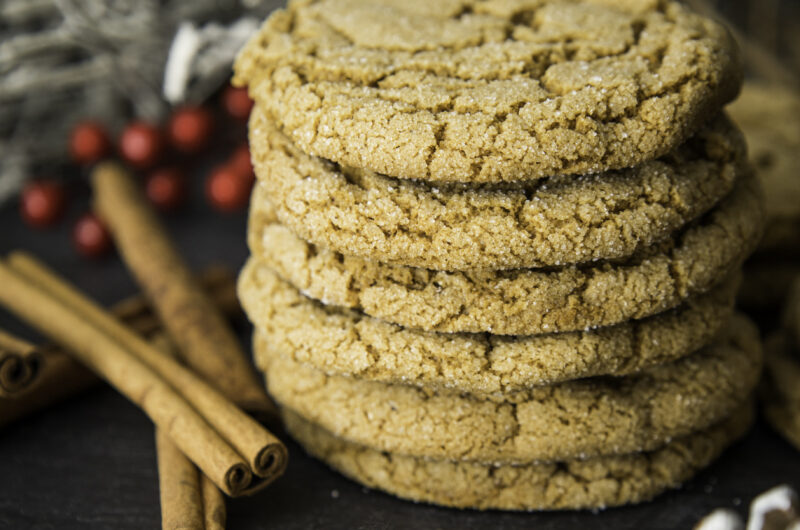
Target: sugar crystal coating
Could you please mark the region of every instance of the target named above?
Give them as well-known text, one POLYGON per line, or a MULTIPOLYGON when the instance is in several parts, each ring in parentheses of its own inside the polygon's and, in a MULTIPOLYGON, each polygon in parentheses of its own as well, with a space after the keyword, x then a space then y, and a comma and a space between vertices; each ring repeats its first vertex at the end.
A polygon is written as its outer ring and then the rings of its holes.
POLYGON ((745 162, 746 150, 740 132, 721 114, 685 144, 661 158, 627 170, 590 175, 554 177, 526 183, 488 184, 429 183, 384 177, 361 169, 342 167, 304 154, 256 108, 251 118, 250 133, 255 170, 281 221, 304 239, 333 250, 387 263, 446 270, 510 269, 524 267, 558 266, 601 259, 620 259, 670 236, 673 232, 709 210, 730 191, 745 162))
POLYGON ((643 320, 625 322, 615 326, 567 333, 511 337, 483 334, 421 332, 381 321, 353 310, 325 305, 304 296, 252 257, 241 273, 238 289, 240 300, 257 330, 256 342, 264 341, 284 355, 325 372, 368 380, 438 389, 448 388, 482 396, 518 391, 525 388, 598 375, 627 375, 692 354, 711 342, 727 324, 733 310, 733 297, 739 282, 732 278, 708 294, 689 301, 678 308, 643 320))
POLYGON ((659 157, 679 145, 737 94, 742 79, 736 45, 723 27, 672 1, 621 2, 612 0, 470 0, 443 3, 424 0, 300 0, 273 14, 239 55, 235 67, 235 82, 248 85, 252 96, 305 153, 396 177, 459 182, 493 182, 529 180, 560 174, 592 173, 631 166, 659 157))
POLYGON ((288 408, 283 411, 284 420, 289 431, 307 451, 349 477, 371 487, 380 488, 402 498, 460 508, 519 510, 551 510, 600 508, 647 501, 665 490, 677 487, 713 461, 733 442, 744 435, 752 424, 754 413, 752 404, 748 404, 717 425, 672 441, 653 451, 614 456, 606 456, 555 463, 528 462, 514 465, 421 458, 376 450, 365 445, 351 443, 304 419, 288 408))
POLYGON ((570 331, 617 324, 626 320, 643 318, 675 307, 692 296, 706 292, 739 267, 756 246, 763 228, 764 212, 759 182, 755 176, 748 174, 740 178, 732 193, 703 218, 685 227, 674 237, 622 262, 599 262, 583 267, 566 267, 551 269, 518 269, 507 271, 450 272, 391 265, 337 253, 306 242, 278 223, 261 186, 254 191, 251 207, 249 242, 253 254, 302 292, 325 303, 358 309, 371 316, 410 328, 444 332, 486 332, 509 335, 524 335, 570 331))
POLYGON ((257 343, 256 353, 265 369, 269 390, 279 402, 344 439, 382 450, 423 457, 492 462, 556 461, 656 449, 672 439, 709 426, 727 417, 746 401, 760 378, 761 347, 756 326, 737 316, 719 341, 690 356, 625 377, 601 377, 570 381, 482 399, 454 390, 434 390, 327 374, 289 359, 264 342, 257 343))

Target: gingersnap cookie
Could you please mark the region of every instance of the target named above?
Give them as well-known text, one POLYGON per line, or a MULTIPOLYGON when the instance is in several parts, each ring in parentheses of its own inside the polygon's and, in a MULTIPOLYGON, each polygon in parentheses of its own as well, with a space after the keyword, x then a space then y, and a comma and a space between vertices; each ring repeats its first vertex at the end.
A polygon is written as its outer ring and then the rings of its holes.
POLYGON ((484 185, 453 183, 436 184, 386 177, 356 168, 341 167, 303 153, 268 120, 262 108, 254 108, 249 131, 255 169, 282 223, 304 239, 330 249, 387 263, 443 270, 504 269, 561 265, 627 257, 639 249, 661 240, 711 208, 732 189, 737 173, 741 173, 746 151, 742 136, 722 114, 685 144, 661 158, 627 170, 578 177, 561 176, 524 183, 484 185))
POLYGON ((748 81, 744 86, 741 96, 729 107, 732 117, 742 128, 747 140, 751 159, 763 181, 766 202, 767 224, 764 237, 759 247, 759 251, 795 255, 800 253, 800 175, 800 98, 794 90, 779 85, 748 81))
POLYGON ((320 0, 290 2, 287 9, 276 11, 240 53, 235 65, 235 83, 249 86, 249 93, 302 151, 339 163, 397 177, 460 182, 503 182, 529 180, 560 174, 595 173, 639 164, 658 157, 678 146, 738 93, 742 73, 735 44, 723 26, 695 14, 675 1, 620 2, 616 0, 475 1, 320 0))
POLYGON ((381 450, 423 457, 500 462, 550 461, 651 450, 671 439, 708 426, 731 413, 754 388, 760 375, 761 351, 756 328, 743 317, 735 317, 725 337, 691 356, 629 376, 591 378, 480 398, 454 390, 433 390, 405 385, 384 383, 328 374, 297 362, 275 351, 271 344, 257 343, 256 355, 265 369, 268 388, 275 400, 344 439, 381 450))
POLYGON ((732 278, 706 295, 690 300, 678 308, 640 321, 631 321, 607 328, 569 333, 516 337, 481 334, 446 334, 410 330, 366 316, 359 312, 322 304, 303 295, 262 264, 251 258, 240 274, 238 293, 241 301, 257 331, 254 341, 258 352, 270 347, 298 362, 310 365, 324 372, 379 382, 414 385, 437 389, 449 388, 480 396, 517 391, 528 387, 599 375, 626 375, 688 355, 709 343, 727 323, 731 315, 738 278, 732 278))
POLYGON ((706 292, 737 268, 756 246, 763 224, 763 208, 758 180, 748 173, 736 185, 734 191, 713 210, 669 240, 646 250, 623 262, 605 262, 583 267, 568 267, 557 269, 519 269, 507 271, 449 272, 390 265, 336 253, 306 242, 278 223, 269 201, 260 185, 254 191, 250 213, 249 242, 252 253, 300 291, 327 304, 358 309, 371 316, 409 328, 445 332, 490 332, 494 334, 525 335, 582 330, 588 327, 609 326, 633 319, 640 319, 675 307, 693 296, 706 292))
POLYGON ((516 510, 552 510, 601 508, 648 501, 665 490, 677 487, 712 462, 730 445, 745 434, 753 422, 753 405, 749 403, 714 426, 668 442, 663 446, 648 452, 614 456, 602 456, 556 463, 526 463, 515 465, 429 459, 381 451, 338 438, 323 428, 309 422, 287 408, 282 411, 287 430, 307 451, 346 476, 369 487, 380 489, 404 499, 460 508, 516 510))
POLYGON ((765 341, 764 379, 760 386, 760 398, 765 417, 769 424, 790 443, 800 450, 800 358, 792 353, 791 339, 788 333, 778 332, 765 341))

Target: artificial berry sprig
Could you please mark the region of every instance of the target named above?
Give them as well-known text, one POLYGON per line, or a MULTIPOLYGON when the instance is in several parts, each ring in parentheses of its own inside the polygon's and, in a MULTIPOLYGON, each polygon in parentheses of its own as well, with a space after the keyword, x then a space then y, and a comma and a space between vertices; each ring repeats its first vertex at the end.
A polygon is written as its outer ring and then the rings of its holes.
POLYGON ((65 206, 65 192, 62 185, 52 180, 38 180, 28 184, 22 189, 20 207, 22 217, 27 224, 36 228, 45 228, 53 226, 62 216, 65 206))
POLYGON ((235 149, 232 154, 227 163, 227 165, 240 175, 251 186, 253 185, 255 178, 255 173, 252 163, 250 150, 248 145, 245 143, 235 149))
POLYGON ((69 149, 72 160, 79 165, 92 164, 111 154, 112 147, 110 137, 104 126, 96 121, 87 120, 79 123, 72 129, 69 141, 69 149))
POLYGON ((220 211, 227 212, 238 210, 246 206, 249 198, 252 187, 250 183, 232 168, 228 164, 217 168, 210 173, 206 181, 206 195, 212 207, 220 211))
POLYGON ((173 167, 166 167, 154 171, 149 174, 145 182, 145 195, 154 206, 161 211, 166 212, 171 211, 178 207, 185 201, 186 195, 186 178, 184 174, 180 169, 173 167))
MULTIPOLYGON (((67 144, 70 158, 76 166, 87 167, 111 156, 117 155, 131 167, 145 172, 142 182, 145 194, 154 206, 164 212, 173 210, 185 202, 188 189, 187 173, 181 168, 164 164, 171 151, 183 155, 197 155, 210 145, 215 132, 215 112, 208 106, 187 106, 175 109, 165 124, 161 125, 142 121, 133 121, 124 127, 115 144, 107 128, 99 121, 88 119, 77 123, 70 132, 67 144)), ((215 168, 208 174, 204 183, 205 195, 209 203, 216 211, 229 212, 239 210, 247 205, 255 178, 248 145, 244 143, 234 148, 224 165, 215 168)), ((51 227, 60 221, 66 208, 66 193, 63 185, 54 179, 41 179, 30 182, 23 188, 20 198, 20 213, 26 224, 36 228, 51 227)), ((78 253, 86 257, 95 258, 107 254, 112 246, 112 241, 102 221, 92 213, 85 213, 74 223, 72 231, 73 245, 78 253)), ((226 85, 217 101, 226 115, 241 128, 241 121, 247 121, 254 103, 246 89, 226 85)))
POLYGON ((246 88, 235 87, 231 85, 227 85, 222 94, 222 104, 226 112, 235 119, 245 121, 248 119, 254 103, 249 96, 246 88))
POLYGON ((119 152, 124 160, 136 169, 148 169, 153 167, 159 160, 164 150, 164 143, 161 131, 156 125, 140 121, 136 121, 126 126, 121 135, 119 142, 119 152))
POLYGON ((197 153, 207 145, 212 135, 214 122, 212 113, 207 107, 187 107, 178 108, 170 117, 167 129, 169 139, 173 147, 180 152, 190 154, 197 153))
POLYGON ((105 225, 94 213, 88 212, 81 216, 76 222, 73 228, 72 234, 74 246, 77 252, 85 257, 92 258, 98 258, 107 254, 112 249, 112 244, 111 237, 105 225))

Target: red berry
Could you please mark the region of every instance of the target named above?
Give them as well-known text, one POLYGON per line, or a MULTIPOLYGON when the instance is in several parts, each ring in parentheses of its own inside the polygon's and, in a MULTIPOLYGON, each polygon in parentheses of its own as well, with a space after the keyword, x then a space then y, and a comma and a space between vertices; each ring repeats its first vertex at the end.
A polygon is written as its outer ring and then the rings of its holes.
POLYGON ((163 141, 161 133, 156 126, 142 122, 133 122, 126 127, 123 132, 120 139, 120 153, 126 161, 136 168, 141 169, 145 169, 153 166, 158 160, 163 150, 163 141))
POLYGON ((88 164, 96 162, 108 155, 111 149, 111 143, 107 132, 103 126, 99 123, 94 121, 84 121, 75 125, 71 132, 69 140, 69 148, 71 156, 74 162, 78 164, 88 164))
POLYGON ((254 103, 252 99, 248 96, 247 88, 240 88, 229 85, 223 90, 222 99, 223 106, 227 113, 234 118, 240 120, 247 120, 254 103))
POLYGON ((171 116, 168 127, 169 138, 173 146, 180 151, 186 153, 193 153, 199 151, 207 144, 213 130, 213 116, 207 108, 201 107, 183 107, 175 111, 171 116))
POLYGON ((65 195, 62 186, 52 181, 39 181, 27 184, 22 190, 20 207, 23 219, 30 225, 37 228, 52 226, 62 215, 65 204, 65 195))
POLYGON ((165 211, 169 211, 175 208, 181 204, 185 197, 186 187, 184 174, 176 168, 162 168, 151 173, 148 177, 145 184, 145 193, 149 200, 160 210, 165 211))
POLYGON ((227 163, 228 167, 229 167, 236 172, 246 180, 251 187, 255 179, 255 173, 253 168, 249 146, 245 143, 238 147, 232 154, 227 163))
POLYGON ((206 194, 212 206, 221 211, 233 211, 244 207, 247 203, 251 189, 246 180, 235 171, 228 167, 224 166, 216 169, 209 176, 206 182, 206 194))
POLYGON ((73 243, 78 253, 86 257, 93 258, 99 257, 107 253, 111 247, 111 237, 104 223, 94 213, 85 213, 75 224, 73 230, 73 243))

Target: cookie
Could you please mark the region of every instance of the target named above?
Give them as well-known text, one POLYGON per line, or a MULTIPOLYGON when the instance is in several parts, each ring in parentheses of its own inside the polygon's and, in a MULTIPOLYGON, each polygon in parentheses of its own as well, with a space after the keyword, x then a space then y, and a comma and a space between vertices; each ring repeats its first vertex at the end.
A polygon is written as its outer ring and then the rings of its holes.
POLYGON ((382 450, 423 457, 500 462, 551 461, 654 449, 670 439, 710 425, 731 413, 753 389, 760 375, 761 351, 757 331, 745 318, 734 318, 727 336, 695 354, 627 377, 602 377, 566 382, 483 399, 449 389, 437 391, 404 385, 393 385, 327 374, 294 361, 274 351, 271 345, 259 344, 256 353, 266 371, 268 387, 275 400, 344 439, 382 450))
POLYGON ((566 174, 594 173, 631 166, 659 157, 678 146, 738 93, 742 71, 735 44, 723 26, 693 13, 676 1, 620 2, 616 0, 453 0, 445 3, 420 0, 308 0, 290 2, 288 9, 275 12, 241 52, 235 64, 235 83, 249 86, 250 96, 274 118, 282 131, 304 152, 346 165, 397 177, 457 182, 512 182, 566 174))
POLYGON ((650 452, 615 456, 604 456, 558 463, 531 463, 512 465, 436 460, 384 452, 338 438, 319 426, 308 422, 292 411, 284 409, 283 416, 288 431, 311 454, 350 478, 369 487, 380 489, 404 499, 460 508, 517 510, 552 510, 602 508, 647 501, 666 490, 677 487, 712 462, 730 445, 745 434, 753 421, 753 407, 748 404, 717 425, 672 441, 650 452))
POLYGON ((238 293, 244 307, 258 331, 255 341, 257 351, 265 350, 267 344, 276 351, 330 374, 345 375, 367 380, 463 391, 477 396, 517 391, 528 387, 599 375, 626 375, 688 355, 709 343, 728 322, 738 281, 731 279, 707 295, 691 300, 674 310, 642 320, 589 331, 521 337, 496 336, 484 334, 446 334, 410 330, 366 316, 359 312, 325 305, 304 296, 263 265, 251 258, 240 275, 238 293))
POLYGON ((778 332, 765 342, 765 354, 764 379, 760 387, 760 398, 765 417, 769 424, 790 443, 800 450, 800 358, 792 354, 791 340, 788 334, 778 332))
POLYGON ((763 181, 766 201, 767 227, 760 247, 760 251, 796 255, 800 253, 800 177, 800 98, 793 89, 749 80, 745 85, 740 98, 729 107, 731 115, 745 133, 752 161, 763 181))
POLYGON ((564 176, 517 184, 436 184, 385 177, 360 169, 341 167, 303 153, 267 119, 261 108, 255 108, 251 116, 250 141, 255 169, 282 223, 304 239, 330 249, 387 263, 443 270, 503 269, 550 266, 628 257, 640 248, 663 239, 708 210, 732 189, 737 173, 741 173, 746 151, 741 135, 722 114, 688 142, 666 156, 627 170, 579 177, 564 176))
POLYGON ((737 183, 734 191, 713 210, 669 240, 621 263, 605 262, 583 267, 567 267, 559 269, 523 269, 493 272, 448 272, 389 265, 333 252, 305 242, 277 222, 269 201, 260 186, 254 192, 251 205, 249 243, 253 254, 301 291, 328 304, 358 309, 371 316, 410 328, 444 332, 490 332, 496 334, 521 335, 582 330, 588 327, 609 326, 632 319, 640 319, 675 307, 689 298, 707 291, 739 266, 756 245, 762 228, 763 208, 758 180, 749 173, 737 183))

